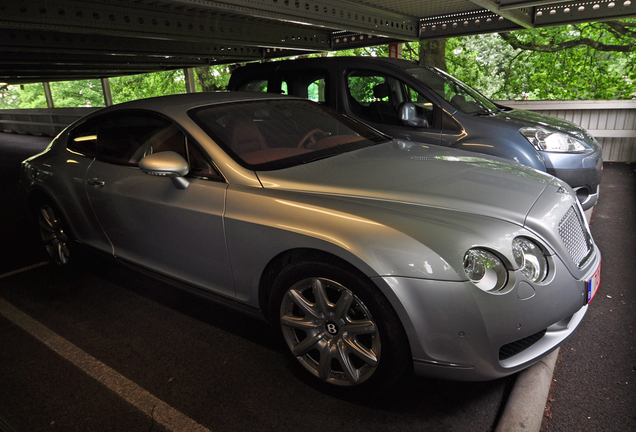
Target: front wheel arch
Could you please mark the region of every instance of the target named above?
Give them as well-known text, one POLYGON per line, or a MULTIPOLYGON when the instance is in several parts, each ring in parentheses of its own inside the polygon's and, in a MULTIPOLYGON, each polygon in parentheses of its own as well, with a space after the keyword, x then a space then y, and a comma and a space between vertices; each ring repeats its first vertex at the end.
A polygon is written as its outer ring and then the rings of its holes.
POLYGON ((354 273, 362 277, 368 277, 364 272, 340 257, 324 251, 308 248, 299 248, 285 251, 270 260, 261 275, 258 297, 259 303, 259 307, 266 319, 269 320, 269 299, 272 287, 275 280, 284 269, 293 263, 306 261, 311 262, 320 262, 333 264, 349 272, 354 273))
POLYGON ((323 261, 315 260, 320 254, 313 254, 313 260, 294 260, 282 269, 275 277, 271 288, 267 314, 276 336, 294 368, 304 380, 325 392, 347 397, 365 396, 386 390, 402 377, 412 365, 412 357, 406 333, 398 316, 390 303, 370 279, 347 264, 328 256, 322 255, 323 261), (297 299, 301 297, 310 302, 314 302, 312 307, 317 311, 317 315, 309 315, 296 307, 297 299), (319 341, 305 352, 300 353, 305 342, 319 341), (294 330, 297 324, 301 326, 314 326, 311 330, 294 330), (325 301, 319 302, 317 292, 323 292, 325 301), (365 328, 359 336, 354 329, 360 329, 361 323, 365 328), (342 364, 347 364, 351 367, 345 370, 342 364))

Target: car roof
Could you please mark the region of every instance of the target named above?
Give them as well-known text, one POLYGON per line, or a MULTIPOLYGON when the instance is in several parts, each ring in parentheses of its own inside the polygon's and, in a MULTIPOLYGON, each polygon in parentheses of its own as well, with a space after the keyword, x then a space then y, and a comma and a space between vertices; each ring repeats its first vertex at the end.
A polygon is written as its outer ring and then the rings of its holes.
POLYGON ((328 63, 379 64, 386 66, 392 66, 401 69, 417 66, 416 62, 402 59, 383 57, 361 56, 363 57, 349 56, 339 56, 335 57, 323 57, 295 59, 262 63, 249 63, 245 66, 236 69, 233 74, 253 69, 261 71, 269 71, 295 64, 301 67, 313 66, 328 63))
POLYGON ((160 112, 177 111, 184 112, 195 107, 234 102, 266 100, 270 99, 291 99, 304 100, 291 96, 279 95, 270 93, 227 91, 220 91, 218 92, 206 92, 170 95, 141 99, 114 105, 102 109, 96 112, 101 114, 112 111, 116 111, 126 109, 150 110, 160 112))

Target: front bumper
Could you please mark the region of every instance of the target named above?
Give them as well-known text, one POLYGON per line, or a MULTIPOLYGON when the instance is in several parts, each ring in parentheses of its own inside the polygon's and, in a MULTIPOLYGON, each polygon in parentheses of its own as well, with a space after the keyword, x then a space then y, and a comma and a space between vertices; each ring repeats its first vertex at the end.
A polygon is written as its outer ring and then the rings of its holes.
POLYGON ((420 376, 467 381, 480 381, 500 378, 515 373, 532 365, 557 347, 571 335, 578 326, 587 310, 586 297, 586 280, 592 276, 601 260, 598 252, 588 267, 584 279, 575 280, 558 258, 554 257, 555 272, 549 283, 531 285, 528 281, 512 277, 513 288, 503 294, 491 294, 481 291, 468 282, 455 282, 383 277, 401 303, 396 307, 410 340, 415 372, 420 376))
POLYGON ((576 193, 579 200, 584 210, 587 210, 597 204, 599 193, 599 188, 602 178, 603 159, 600 150, 591 154, 565 154, 542 152, 547 172, 552 175, 568 183, 576 193))

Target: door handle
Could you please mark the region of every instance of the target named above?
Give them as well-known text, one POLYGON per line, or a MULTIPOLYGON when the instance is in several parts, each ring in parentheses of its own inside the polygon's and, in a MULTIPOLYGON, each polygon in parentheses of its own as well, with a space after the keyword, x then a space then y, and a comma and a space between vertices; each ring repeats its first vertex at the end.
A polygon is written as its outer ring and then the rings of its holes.
POLYGON ((96 178, 93 178, 93 179, 86 180, 88 184, 98 189, 104 186, 105 184, 105 182, 100 180, 96 178))

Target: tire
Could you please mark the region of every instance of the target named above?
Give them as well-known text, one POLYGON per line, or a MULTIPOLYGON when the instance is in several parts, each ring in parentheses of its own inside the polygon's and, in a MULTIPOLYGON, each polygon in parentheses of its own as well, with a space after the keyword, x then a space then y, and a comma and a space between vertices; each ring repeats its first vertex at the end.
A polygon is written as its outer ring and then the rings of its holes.
POLYGON ((37 221, 41 238, 46 251, 52 262, 60 268, 65 269, 70 269, 78 257, 74 256, 75 251, 72 237, 65 221, 60 211, 50 204, 45 202, 38 206, 37 213, 37 221))
POLYGON ((306 262, 291 265, 282 271, 274 282, 269 303, 270 321, 278 338, 294 367, 306 381, 325 392, 344 397, 354 397, 367 396, 385 391, 403 375, 412 361, 406 334, 393 308, 367 277, 346 271, 332 264, 317 262, 306 262))

